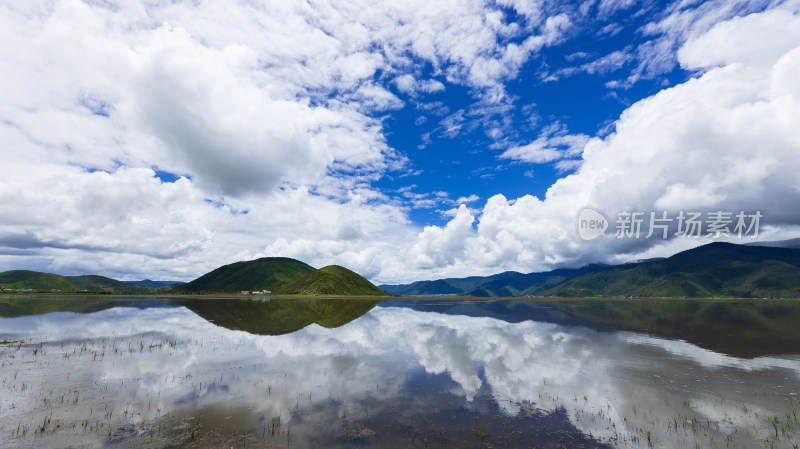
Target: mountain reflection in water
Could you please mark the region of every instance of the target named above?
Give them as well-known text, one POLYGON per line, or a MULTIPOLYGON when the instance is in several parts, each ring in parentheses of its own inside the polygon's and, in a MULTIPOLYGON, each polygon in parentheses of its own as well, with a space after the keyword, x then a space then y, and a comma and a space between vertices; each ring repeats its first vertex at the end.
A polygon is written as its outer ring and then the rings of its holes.
MULTIPOLYGON (((790 447, 800 436, 796 413, 800 376, 800 357, 771 350, 772 356, 738 357, 680 340, 660 338, 647 333, 615 330, 612 318, 585 317, 592 306, 555 302, 386 302, 318 299, 254 301, 169 299, 86 301, 83 310, 77 298, 44 300, 11 298, 0 301, 0 321, 0 446, 137 446, 398 447, 710 447, 790 447)), ((603 313, 631 316, 639 312, 615 311, 614 306, 603 313)), ((789 348, 793 337, 785 335, 780 340, 789 348)), ((748 331, 756 348, 760 335, 748 331)), ((755 312, 759 321, 770 313, 755 312)), ((686 311, 662 316, 688 316, 686 311)))

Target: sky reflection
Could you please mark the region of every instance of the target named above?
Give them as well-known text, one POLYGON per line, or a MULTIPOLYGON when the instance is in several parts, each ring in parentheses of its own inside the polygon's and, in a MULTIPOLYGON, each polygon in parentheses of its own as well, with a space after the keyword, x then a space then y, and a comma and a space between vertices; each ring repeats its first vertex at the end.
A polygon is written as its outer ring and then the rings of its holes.
MULTIPOLYGON (((25 340, 0 346, 0 380, 4 392, 0 401, 0 434, 14 436, 1 442, 5 448, 35 441, 46 446, 66 436, 83 445, 101 446, 110 440, 123 445, 144 437, 161 423, 171 423, 175 434, 160 430, 164 444, 181 441, 202 416, 235 421, 231 428, 266 429, 279 419, 283 428, 291 426, 292 446, 313 447, 323 438, 330 448, 348 443, 332 425, 347 428, 348 419, 360 422, 349 436, 370 446, 403 427, 387 426, 387 416, 397 412, 395 420, 407 425, 416 406, 419 428, 434 417, 470 415, 489 421, 571 427, 570 432, 621 447, 695 447, 728 442, 731 447, 757 447, 776 433, 775 447, 788 447, 800 434, 792 419, 800 386, 800 359, 794 355, 742 359, 720 354, 683 342, 634 333, 601 331, 585 327, 532 321, 511 323, 490 317, 451 315, 394 307, 376 307, 356 320, 333 330, 312 324, 297 332, 279 336, 255 335, 214 325, 185 307, 134 308, 118 307, 89 314, 57 313, 0 320, 0 340, 25 340), (19 427, 29 426, 23 437, 19 427)), ((504 440, 506 448, 524 444, 523 438, 504 440)))

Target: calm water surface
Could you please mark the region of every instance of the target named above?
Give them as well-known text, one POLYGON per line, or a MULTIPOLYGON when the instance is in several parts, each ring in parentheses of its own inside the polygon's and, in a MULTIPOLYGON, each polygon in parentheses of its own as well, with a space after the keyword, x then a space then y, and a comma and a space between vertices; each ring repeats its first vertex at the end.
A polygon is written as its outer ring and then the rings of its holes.
POLYGON ((391 301, 279 299, 220 300, 100 298, 94 297, 26 298, 13 296, 0 299, 0 447, 188 447, 409 448, 658 447, 669 448, 724 447, 799 447, 800 430, 797 412, 800 389, 800 302, 587 301, 391 301))

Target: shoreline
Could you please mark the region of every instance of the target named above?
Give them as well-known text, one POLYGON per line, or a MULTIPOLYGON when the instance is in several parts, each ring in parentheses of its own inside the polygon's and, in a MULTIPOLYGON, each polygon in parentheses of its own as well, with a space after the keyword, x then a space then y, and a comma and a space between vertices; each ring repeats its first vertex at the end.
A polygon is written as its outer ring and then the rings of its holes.
POLYGON ((386 301, 395 300, 428 301, 536 301, 549 302, 587 300, 610 301, 761 301, 787 302, 800 301, 800 298, 758 298, 736 297, 548 297, 481 297, 459 296, 379 296, 335 295, 255 295, 221 294, 194 295, 184 294, 134 294, 88 293, 82 293, 63 293, 59 294, 45 293, 15 293, 0 295, 1 299, 20 298, 71 298, 146 299, 180 299, 237 300, 254 299, 262 300, 281 299, 332 299, 386 301))

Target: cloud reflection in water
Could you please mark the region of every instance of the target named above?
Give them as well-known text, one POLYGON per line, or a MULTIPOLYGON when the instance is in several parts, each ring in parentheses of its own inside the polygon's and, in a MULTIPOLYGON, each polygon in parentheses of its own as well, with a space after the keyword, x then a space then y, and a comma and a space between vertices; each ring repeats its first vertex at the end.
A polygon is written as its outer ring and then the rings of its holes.
MULTIPOLYGON (((510 418, 538 409, 541 417, 559 410, 578 431, 623 447, 646 447, 649 441, 660 447, 691 447, 724 441, 729 434, 738 447, 759 445, 775 431, 768 417, 791 413, 800 385, 800 360, 795 356, 743 359, 722 355, 678 340, 667 340, 636 333, 599 331, 581 327, 531 321, 511 323, 493 318, 441 314, 394 307, 379 307, 340 328, 329 329, 313 324, 297 332, 279 336, 262 336, 216 326, 184 307, 135 308, 120 307, 89 314, 56 313, 0 320, 0 339, 32 339, 16 351, 11 345, 0 346, 0 374, 5 392, 0 400, 1 432, 9 436, 22 423, 38 423, 48 417, 65 425, 49 437, 46 430, 36 441, 52 442, 65 431, 82 444, 103 444, 102 431, 89 440, 68 426, 91 416, 98 421, 121 419, 141 428, 211 407, 245 410, 252 427, 279 417, 282 423, 290 423, 295 444, 314 445, 313 434, 320 421, 341 419, 341 410, 364 408, 373 416, 412 402, 427 409, 452 407, 473 410, 476 396, 492 397, 496 404, 495 413, 510 418), (68 397, 52 407, 42 406, 63 396, 68 397), (37 342, 43 342, 40 354, 32 355, 37 342), (429 383, 415 392, 414 383, 429 383), (445 388, 433 392, 444 379, 445 388)), ((797 439, 798 426, 783 429, 797 439)), ((776 447, 788 446, 789 437, 778 439, 776 447)), ((20 444, 12 438, 1 445, 20 444)))

